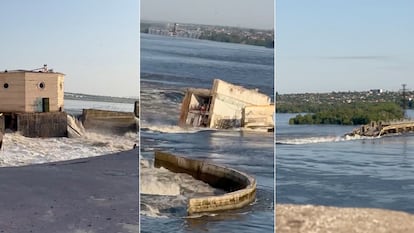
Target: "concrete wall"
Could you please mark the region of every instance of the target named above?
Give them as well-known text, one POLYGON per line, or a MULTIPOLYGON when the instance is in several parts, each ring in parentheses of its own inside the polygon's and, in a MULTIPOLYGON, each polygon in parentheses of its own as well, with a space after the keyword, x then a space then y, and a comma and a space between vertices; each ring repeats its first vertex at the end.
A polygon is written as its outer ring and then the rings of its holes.
POLYGON ((191 107, 192 106, 196 106, 199 104, 199 100, 197 99, 196 95, 200 95, 205 97, 210 96, 210 90, 208 89, 195 88, 191 88, 186 91, 186 92, 182 102, 181 107, 179 122, 179 125, 183 127, 184 126, 188 125, 191 120, 191 116, 189 115, 189 111, 191 107))
POLYGON ((240 208, 245 206, 255 200, 256 190, 256 180, 252 177, 242 172, 233 169, 220 166, 214 164, 210 164, 200 160, 195 160, 177 156, 167 153, 156 151, 155 154, 155 167, 163 167, 174 172, 186 173, 213 186, 213 187, 222 189, 229 192, 223 195, 202 197, 194 198, 190 198, 187 211, 189 215, 201 213, 222 211, 240 208))
POLYGON ((135 101, 134 106, 134 112, 135 116, 139 118, 139 101, 135 101))
POLYGON ((210 109, 210 113, 209 120, 211 128, 221 128, 221 125, 230 124, 235 124, 231 127, 241 127, 242 110, 245 106, 256 105, 270 105, 270 97, 255 90, 246 89, 246 88, 228 83, 221 80, 215 79, 213 84, 212 93, 213 98, 212 103, 210 109))
POLYGON ((4 115, 0 115, 0 133, 4 133, 5 131, 5 117, 4 115))
POLYGON ((0 72, 0 112, 25 112, 25 87, 24 72, 0 72), (5 84, 9 85, 5 88, 5 84))
POLYGON ((42 112, 42 98, 49 98, 49 104, 50 112, 60 111, 60 107, 63 111, 63 99, 64 93, 63 86, 64 76, 59 73, 26 72, 25 78, 26 82, 25 89, 25 100, 26 104, 25 111, 28 112, 42 112), (39 85, 43 82, 44 86, 42 89, 39 85))
POLYGON ((85 129, 97 131, 108 131, 114 133, 124 133, 130 131, 137 131, 137 126, 134 114, 133 112, 121 112, 101 110, 91 109, 83 109, 82 122, 85 128, 85 129))
POLYGON ((50 112, 46 113, 17 113, 17 129, 23 136, 30 137, 62 137, 67 136, 67 114, 63 112, 50 112))
POLYGON ((191 100, 192 92, 188 90, 186 92, 181 105, 181 108, 179 120, 179 126, 183 127, 184 126, 186 125, 186 122, 188 114, 190 104, 191 100))
POLYGON ((272 105, 249 106, 244 107, 243 121, 243 126, 246 127, 250 128, 261 127, 274 127, 274 121, 275 107, 272 103, 272 105))

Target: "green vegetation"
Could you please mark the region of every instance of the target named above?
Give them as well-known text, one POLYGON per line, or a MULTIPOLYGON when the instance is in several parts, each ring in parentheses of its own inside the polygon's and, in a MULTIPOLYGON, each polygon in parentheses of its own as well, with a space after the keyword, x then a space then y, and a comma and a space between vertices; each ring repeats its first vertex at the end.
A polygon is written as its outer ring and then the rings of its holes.
POLYGON ((241 33, 215 32, 217 31, 208 31, 202 33, 199 39, 209 40, 221 42, 236 43, 252 45, 271 47, 274 47, 273 43, 273 39, 270 37, 250 37, 241 33))
POLYGON ((364 92, 342 92, 320 93, 310 93, 288 94, 281 94, 275 93, 277 106, 276 111, 278 113, 313 113, 321 111, 331 107, 332 105, 356 103, 375 103, 392 102, 396 103, 402 107, 404 106, 410 109, 414 108, 414 91, 407 91, 405 101, 402 100, 401 92, 395 92, 387 91, 380 93, 375 93, 368 91, 364 92))
POLYGON ((385 102, 381 103, 365 103, 337 104, 317 106, 312 104, 308 110, 317 110, 310 113, 303 115, 300 114, 289 120, 289 124, 328 124, 351 125, 356 125, 367 124, 372 121, 387 121, 396 119, 400 119, 404 117, 404 111, 398 104, 391 102, 385 102))
POLYGON ((295 102, 283 103, 281 103, 276 100, 276 112, 279 113, 314 113, 330 109, 335 104, 329 103, 325 104, 315 103, 311 103, 299 101, 295 102))

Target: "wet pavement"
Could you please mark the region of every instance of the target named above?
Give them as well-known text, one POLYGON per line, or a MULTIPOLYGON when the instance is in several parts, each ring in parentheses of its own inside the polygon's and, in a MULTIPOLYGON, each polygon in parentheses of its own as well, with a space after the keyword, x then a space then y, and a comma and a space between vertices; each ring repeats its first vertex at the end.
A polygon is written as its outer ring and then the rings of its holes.
POLYGON ((120 232, 124 233, 138 232, 139 211, 138 196, 138 147, 134 150, 90 158, 36 165, 0 168, 0 232, 12 233, 16 232, 63 233, 93 233, 106 232, 115 233, 120 232))

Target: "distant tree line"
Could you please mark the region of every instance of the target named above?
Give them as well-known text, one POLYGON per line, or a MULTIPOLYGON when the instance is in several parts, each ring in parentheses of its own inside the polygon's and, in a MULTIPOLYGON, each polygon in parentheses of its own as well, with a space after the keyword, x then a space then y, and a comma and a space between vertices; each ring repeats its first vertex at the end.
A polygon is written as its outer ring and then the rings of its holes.
POLYGON ((320 107, 312 106, 309 110, 314 113, 300 114, 289 120, 289 124, 327 124, 350 125, 356 125, 367 124, 373 121, 386 121, 404 118, 404 110, 398 104, 391 102, 385 102, 381 103, 362 103, 340 104, 334 104, 320 107))
POLYGON ((274 43, 272 38, 253 38, 239 34, 240 33, 231 33, 221 32, 209 31, 207 32, 203 32, 200 37, 199 39, 209 40, 221 42, 233 43, 237 43, 244 44, 261 46, 270 47, 274 47, 274 43))
POLYGON ((301 101, 296 102, 282 103, 278 102, 277 97, 276 98, 276 113, 313 113, 325 110, 329 108, 331 104, 320 104, 316 103, 300 102, 301 101))

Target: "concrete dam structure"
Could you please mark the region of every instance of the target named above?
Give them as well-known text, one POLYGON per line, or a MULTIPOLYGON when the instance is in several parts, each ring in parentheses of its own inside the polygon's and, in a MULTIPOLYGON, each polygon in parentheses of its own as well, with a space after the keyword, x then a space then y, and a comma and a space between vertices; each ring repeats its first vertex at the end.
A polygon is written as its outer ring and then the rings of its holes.
POLYGON ((381 122, 371 122, 370 124, 364 125, 360 127, 355 129, 350 133, 346 134, 346 136, 355 136, 355 135, 371 137, 377 137, 385 135, 394 134, 413 132, 414 132, 414 121, 412 120, 405 120, 401 121, 381 122))
MULTIPOLYGON (((102 131, 109 131, 109 132, 122 134, 129 131, 137 131, 138 127, 138 120, 133 112, 123 112, 103 110, 91 109, 84 109, 81 118, 83 125, 87 130, 102 131)), ((135 107, 137 113, 138 112, 137 107, 135 107)))
POLYGON ((271 102, 271 98, 255 89, 249 89, 223 81, 219 79, 214 79, 212 89, 188 88, 182 102, 179 123, 180 126, 189 127, 202 127, 226 129, 231 128, 237 128, 264 129, 271 132, 274 128, 274 120, 275 106, 271 102))
POLYGON ((222 195, 190 198, 187 207, 187 211, 188 215, 200 214, 205 213, 222 211, 236 209, 246 206, 255 200, 256 194, 256 182, 255 178, 237 170, 213 164, 198 160, 186 158, 163 152, 156 151, 154 164, 156 168, 163 167, 173 172, 180 173, 185 173, 190 175, 197 179, 207 183, 213 187, 221 189, 229 192, 222 195))

